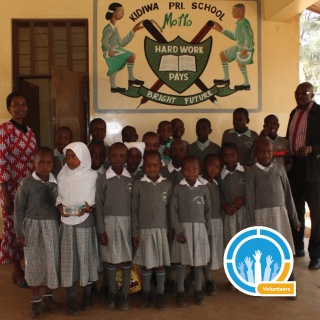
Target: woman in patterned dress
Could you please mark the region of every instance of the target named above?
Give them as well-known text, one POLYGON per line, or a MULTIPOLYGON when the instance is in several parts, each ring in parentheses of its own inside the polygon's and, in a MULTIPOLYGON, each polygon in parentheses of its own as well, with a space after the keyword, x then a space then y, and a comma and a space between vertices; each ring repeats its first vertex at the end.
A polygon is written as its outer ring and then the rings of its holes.
POLYGON ((20 248, 16 242, 16 237, 14 227, 14 211, 13 204, 19 181, 33 172, 33 166, 34 154, 37 147, 36 139, 32 130, 23 123, 23 121, 27 114, 28 108, 25 98, 21 93, 15 92, 11 92, 6 99, 7 110, 12 116, 11 120, 0 125, 0 136, 1 140, 0 145, 0 199, 3 218, 3 231, 0 252, 0 263, 5 264, 12 263, 14 268, 12 276, 12 280, 21 287, 27 288, 28 286, 24 278, 24 272, 21 266, 20 262, 23 257, 23 248, 20 248))

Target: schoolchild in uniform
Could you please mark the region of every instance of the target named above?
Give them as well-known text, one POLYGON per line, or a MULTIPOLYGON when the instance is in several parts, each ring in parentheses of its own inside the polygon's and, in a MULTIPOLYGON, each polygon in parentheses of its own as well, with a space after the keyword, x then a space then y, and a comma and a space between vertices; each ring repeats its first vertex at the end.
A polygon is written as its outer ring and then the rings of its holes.
POLYGON ((95 211, 94 207, 95 201, 95 194, 97 175, 95 171, 91 169, 91 160, 90 153, 86 145, 81 142, 73 142, 65 147, 64 152, 67 162, 60 172, 57 179, 58 183, 58 191, 57 206, 61 216, 61 286, 67 288, 68 310, 69 315, 76 315, 79 311, 79 307, 74 290, 74 282, 78 281, 83 290, 82 295, 82 306, 83 310, 89 310, 91 307, 91 283, 98 280, 98 253, 97 236, 95 230, 95 211))
POLYGON ((106 263, 109 290, 109 294, 107 304, 107 308, 111 310, 118 308, 122 311, 129 310, 131 306, 129 298, 129 290, 131 271, 132 250, 131 243, 131 209, 132 179, 130 174, 124 166, 127 159, 127 148, 123 143, 117 142, 110 147, 109 154, 109 158, 111 165, 105 174, 100 175, 97 181, 96 198, 96 212, 98 227, 99 238, 102 260, 106 263), (117 265, 121 267, 122 275, 122 287, 120 299, 117 302, 116 273, 117 265))
POLYGON ((172 135, 173 139, 181 139, 185 132, 185 128, 184 123, 181 119, 177 118, 173 118, 175 119, 171 120, 172 127, 173 133, 172 135))
POLYGON ((199 159, 194 156, 187 156, 183 159, 182 168, 182 173, 184 178, 180 183, 175 185, 173 191, 170 206, 170 212, 172 225, 175 232, 175 238, 173 244, 171 258, 172 264, 176 264, 177 278, 177 303, 178 307, 187 307, 187 302, 185 297, 184 288, 185 272, 186 266, 194 267, 195 285, 194 297, 196 305, 202 305, 205 303, 202 293, 202 268, 208 264, 210 260, 210 247, 208 238, 211 234, 211 209, 209 189, 199 181, 200 167, 199 159))
POLYGON ((223 240, 223 216, 221 208, 220 193, 218 182, 214 179, 220 174, 222 165, 220 157, 214 154, 207 154, 203 163, 203 175, 198 179, 204 184, 208 186, 210 195, 211 209, 211 236, 210 238, 211 260, 207 267, 203 268, 205 279, 205 293, 212 296, 217 294, 217 290, 216 285, 212 278, 211 270, 217 270, 223 267, 223 262, 224 247, 223 240))
POLYGON ((223 134, 222 139, 221 145, 227 142, 231 142, 236 144, 238 149, 239 155, 239 161, 241 165, 246 166, 250 166, 254 163, 251 155, 253 148, 253 144, 258 135, 255 131, 249 129, 247 125, 248 125, 250 121, 249 116, 247 109, 243 108, 236 108, 233 113, 233 128, 225 130, 223 134))
POLYGON ((105 170, 104 165, 107 156, 106 153, 106 148, 103 142, 101 141, 93 141, 89 144, 88 148, 90 153, 92 163, 91 168, 93 170, 98 174, 104 173, 105 170))
POLYGON ((15 199, 15 208, 14 217, 17 243, 24 247, 25 263, 25 279, 32 289, 32 295, 31 300, 32 310, 31 314, 32 318, 42 318, 43 314, 40 292, 41 287, 45 287, 43 297, 45 307, 48 312, 54 312, 58 310, 57 306, 53 298, 53 289, 59 288, 59 214, 55 205, 58 192, 56 180, 51 172, 54 164, 54 153, 49 147, 41 147, 36 151, 34 160, 35 168, 33 174, 21 180, 15 199))
POLYGON ((145 151, 144 158, 144 167, 146 173, 143 178, 134 182, 132 202, 132 230, 133 244, 138 249, 133 259, 134 263, 142 266, 142 271, 143 293, 140 305, 140 308, 148 308, 152 302, 151 289, 151 281, 152 269, 156 270, 157 291, 156 300, 156 309, 163 310, 166 305, 164 295, 165 271, 164 266, 170 266, 169 242, 172 240, 172 233, 169 224, 169 213, 168 206, 172 189, 172 183, 160 175, 161 163, 161 158, 159 152, 154 150, 145 151))

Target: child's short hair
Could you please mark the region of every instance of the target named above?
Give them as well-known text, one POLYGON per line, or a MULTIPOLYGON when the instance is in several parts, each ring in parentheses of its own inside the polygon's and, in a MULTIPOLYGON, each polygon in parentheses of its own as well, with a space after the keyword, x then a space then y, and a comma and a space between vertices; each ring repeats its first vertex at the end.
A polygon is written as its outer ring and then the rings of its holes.
POLYGON ((234 7, 239 8, 245 10, 245 5, 241 3, 237 3, 239 4, 234 5, 234 7))
POLYGON ((47 154, 51 156, 53 160, 54 158, 54 151, 50 148, 46 146, 42 146, 38 148, 35 153, 34 158, 35 158, 41 154, 47 154))
POLYGON ((224 143, 221 147, 221 155, 225 149, 229 148, 230 149, 234 149, 238 155, 239 153, 238 148, 236 144, 232 142, 228 142, 224 143))
POLYGON ((233 114, 234 116, 237 112, 238 114, 240 113, 244 114, 247 120, 249 119, 249 113, 247 109, 243 108, 238 108, 234 110, 233 114))
POLYGON ((8 111, 9 109, 9 108, 11 104, 12 99, 15 97, 21 97, 25 98, 25 97, 21 92, 13 91, 15 92, 11 92, 7 97, 6 100, 6 104, 8 111))
POLYGON ((172 123, 171 122, 167 120, 162 120, 164 121, 159 122, 158 127, 159 130, 160 126, 165 125, 163 124, 168 124, 172 126, 172 123))
POLYGON ((264 123, 270 118, 274 118, 272 117, 276 118, 277 122, 279 122, 279 120, 277 116, 273 114, 271 114, 267 116, 264 118, 264 123))
POLYGON ((143 136, 142 141, 144 142, 147 137, 154 137, 159 138, 158 134, 154 132, 150 131, 148 132, 146 132, 143 136))
POLYGON ((56 130, 55 135, 56 137, 57 135, 60 131, 67 131, 70 135, 71 140, 73 135, 73 134, 71 129, 69 127, 63 126, 65 127, 60 127, 56 130))
POLYGON ((90 131, 92 129, 93 125, 99 122, 101 122, 105 124, 106 126, 106 122, 101 118, 97 118, 93 119, 90 123, 90 127, 89 125, 90 131))
POLYGON ((145 151, 143 158, 144 162, 148 156, 156 156, 158 157, 160 162, 161 162, 161 156, 159 152, 155 150, 147 150, 149 151, 145 151))
POLYGON ((204 158, 203 163, 204 164, 206 164, 209 160, 210 159, 214 158, 215 159, 219 160, 220 164, 221 163, 221 159, 220 156, 216 155, 218 154, 212 153, 207 154, 204 158))
POLYGON ((197 161, 199 165, 200 168, 200 161, 198 157, 193 155, 188 155, 184 157, 182 161, 181 168, 183 168, 183 166, 184 166, 186 162, 191 161, 197 161))
POLYGON ((201 118, 197 121, 196 126, 200 124, 200 123, 207 124, 211 130, 211 123, 209 119, 205 118, 201 118))
POLYGON ((112 148, 117 147, 122 147, 126 149, 127 150, 128 150, 125 144, 121 142, 116 142, 112 144, 109 149, 109 155, 111 152, 112 148))
POLYGON ((103 147, 103 148, 106 152, 106 147, 103 141, 92 140, 88 146, 89 151, 91 148, 96 146, 103 147))

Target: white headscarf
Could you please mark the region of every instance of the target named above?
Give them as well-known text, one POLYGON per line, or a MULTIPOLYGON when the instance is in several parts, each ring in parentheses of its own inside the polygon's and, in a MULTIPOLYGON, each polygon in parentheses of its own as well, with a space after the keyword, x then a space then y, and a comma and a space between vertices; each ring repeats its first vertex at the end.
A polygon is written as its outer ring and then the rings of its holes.
MULTIPOLYGON (((95 171, 91 169, 91 158, 90 153, 86 145, 81 142, 73 142, 66 146, 63 151, 65 156, 68 149, 72 150, 80 161, 80 166, 72 170, 65 164, 58 175, 57 179, 58 183, 58 194, 57 204, 62 203, 63 205, 68 207, 84 205, 85 200, 91 207, 95 202, 95 192, 97 175, 95 171)), ((75 225, 84 221, 88 217, 89 213, 86 213, 79 217, 75 216, 61 217, 61 221, 66 224, 75 225)))
POLYGON ((145 143, 143 142, 124 142, 124 143, 128 150, 133 148, 137 148, 141 153, 142 158, 140 163, 139 165, 139 169, 143 164, 143 159, 145 147, 145 143))

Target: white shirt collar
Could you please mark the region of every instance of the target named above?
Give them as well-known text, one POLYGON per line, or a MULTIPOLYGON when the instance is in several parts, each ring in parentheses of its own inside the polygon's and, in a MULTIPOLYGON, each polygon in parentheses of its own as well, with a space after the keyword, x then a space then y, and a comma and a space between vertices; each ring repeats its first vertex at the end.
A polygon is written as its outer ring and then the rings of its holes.
POLYGON ((194 188, 199 186, 204 185, 200 180, 199 177, 200 179, 200 175, 193 186, 191 186, 189 185, 185 178, 181 180, 179 184, 182 185, 186 185, 190 187, 190 188, 194 188))
MULTIPOLYGON (((106 172, 106 179, 109 179, 120 175, 118 175, 113 171, 112 167, 109 167, 107 171, 106 172)), ((131 176, 129 172, 128 172, 126 168, 123 168, 123 170, 120 176, 124 176, 130 178, 131 178, 131 176)))
MULTIPOLYGON (((204 178, 205 177, 199 176, 199 178, 198 178, 201 183, 205 185, 208 184, 209 184, 211 183, 204 178)), ((218 184, 218 182, 214 179, 213 180, 213 184, 214 182, 217 186, 218 184)))
POLYGON ((237 131, 236 132, 234 128, 233 128, 229 130, 229 133, 234 133, 238 135, 239 137, 243 135, 245 135, 250 138, 251 138, 251 130, 248 128, 245 132, 239 133, 237 131))
POLYGON ((40 179, 36 173, 36 172, 35 170, 32 174, 32 176, 35 180, 40 181, 44 183, 56 183, 57 185, 57 182, 53 174, 51 173, 49 173, 49 180, 46 182, 44 182, 44 181, 40 179))
MULTIPOLYGON (((231 171, 227 170, 226 166, 224 166, 221 172, 221 177, 222 181, 229 173, 233 173, 231 171)), ((244 172, 244 170, 243 166, 241 166, 239 162, 238 162, 236 167, 234 171, 233 172, 237 171, 244 172)))
POLYGON ((272 161, 269 166, 265 167, 260 164, 257 162, 254 164, 260 169, 264 171, 268 171, 273 167, 274 163, 272 161))
POLYGON ((101 174, 104 173, 105 169, 104 170, 103 164, 99 169, 95 170, 97 174, 101 174))
POLYGON ((167 166, 169 172, 172 173, 174 171, 181 171, 181 167, 179 168, 174 167, 173 163, 172 165, 172 160, 170 160, 169 164, 167 166))
POLYGON ((148 178, 146 174, 139 180, 142 181, 154 184, 154 185, 158 183, 162 183, 160 182, 167 179, 165 178, 159 173, 159 178, 154 182, 150 179, 148 178))

